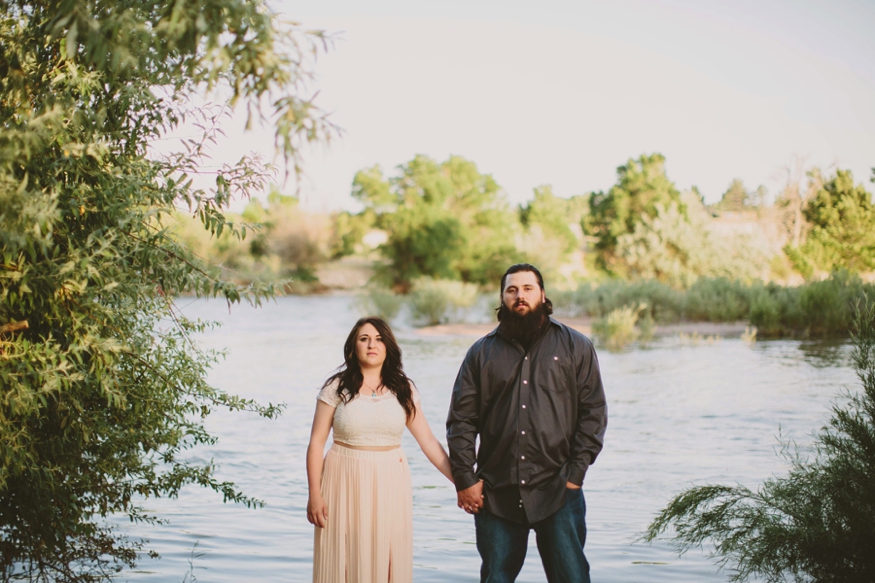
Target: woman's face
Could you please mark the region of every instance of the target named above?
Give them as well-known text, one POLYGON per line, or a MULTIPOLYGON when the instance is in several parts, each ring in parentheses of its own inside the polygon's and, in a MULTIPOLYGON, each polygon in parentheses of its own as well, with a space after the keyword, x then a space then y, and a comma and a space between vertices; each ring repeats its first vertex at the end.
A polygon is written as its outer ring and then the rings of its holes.
POLYGON ((366 322, 358 331, 356 339, 356 355, 362 369, 375 368, 381 368, 386 358, 386 348, 378 331, 372 324, 366 322))

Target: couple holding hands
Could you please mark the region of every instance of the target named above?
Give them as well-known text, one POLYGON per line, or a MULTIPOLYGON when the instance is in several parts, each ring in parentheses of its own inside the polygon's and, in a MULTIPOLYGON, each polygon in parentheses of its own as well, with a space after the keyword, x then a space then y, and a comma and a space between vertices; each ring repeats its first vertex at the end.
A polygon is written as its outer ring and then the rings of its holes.
POLYGON ((361 318, 353 328, 344 346, 344 365, 326 381, 319 393, 307 455, 309 490, 307 518, 315 527, 313 583, 406 583, 412 581, 412 490, 407 460, 399 445, 406 426, 430 462, 456 486, 459 507, 474 516, 482 583, 514 582, 523 565, 530 531, 534 529, 547 580, 551 583, 590 583, 589 566, 583 551, 586 536, 584 495, 581 487, 587 470, 601 450, 607 421, 607 408, 596 354, 590 339, 551 318, 552 304, 546 297, 542 275, 533 265, 523 263, 510 266, 502 278, 497 328, 471 345, 456 378, 446 425, 449 456, 434 436, 425 418, 417 389, 403 371, 401 353, 390 327, 381 318, 361 318), (333 444, 323 459, 324 447, 333 429, 333 444))

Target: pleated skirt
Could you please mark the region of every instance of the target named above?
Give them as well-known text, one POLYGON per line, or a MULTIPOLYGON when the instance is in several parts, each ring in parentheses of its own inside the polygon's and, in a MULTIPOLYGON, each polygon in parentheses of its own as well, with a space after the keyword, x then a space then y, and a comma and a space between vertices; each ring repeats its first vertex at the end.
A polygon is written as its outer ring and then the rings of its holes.
POLYGON ((313 583, 410 583, 412 579, 412 491, 407 458, 400 448, 388 451, 368 451, 352 449, 333 444, 326 456, 322 475, 322 493, 327 505, 328 519, 325 528, 315 527, 313 583))

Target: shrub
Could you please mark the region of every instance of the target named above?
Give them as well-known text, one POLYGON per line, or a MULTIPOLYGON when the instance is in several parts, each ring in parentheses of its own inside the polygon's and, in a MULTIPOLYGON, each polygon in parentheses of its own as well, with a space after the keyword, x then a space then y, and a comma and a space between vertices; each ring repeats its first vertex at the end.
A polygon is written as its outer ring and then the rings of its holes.
POLYGON ((681 316, 683 308, 683 295, 666 284, 652 280, 629 282, 618 280, 609 280, 599 285, 586 284, 571 292, 562 292, 551 294, 558 313, 571 316, 576 316, 584 313, 593 317, 602 317, 615 310, 625 306, 644 305, 646 313, 655 321, 664 323, 678 321, 681 316))
POLYGON ((759 333, 766 336, 779 334, 782 330, 781 305, 777 298, 769 292, 767 288, 763 287, 755 291, 752 296, 751 305, 749 313, 749 320, 750 324, 756 327, 759 333))
POLYGON ((592 330, 595 337, 610 350, 621 350, 629 345, 639 337, 640 332, 636 326, 639 316, 646 306, 640 305, 636 307, 626 306, 613 310, 603 317, 596 320, 593 324, 592 330))
POLYGON ((413 289, 409 295, 409 299, 412 315, 415 322, 427 325, 435 325, 451 321, 459 321, 463 320, 468 310, 476 303, 478 295, 478 289, 476 285, 458 281, 436 280, 429 278, 420 278, 414 282, 413 289))
POLYGON ((723 277, 717 278, 700 278, 692 285, 685 295, 684 304, 684 315, 686 319, 697 321, 728 322, 746 319, 749 315, 751 296, 751 288, 737 280, 733 280, 723 277))
POLYGON ((680 555, 708 541, 714 541, 712 555, 721 567, 729 567, 733 573, 730 580, 740 582, 756 577, 771 583, 785 582, 868 583, 875 580, 875 554, 871 551, 875 536, 875 482, 875 394, 875 307, 865 295, 862 305, 858 304, 853 321, 853 363, 864 390, 833 405, 830 423, 815 435, 814 454, 807 458, 785 446, 782 454, 790 464, 789 474, 771 478, 755 491, 742 486, 707 485, 695 487, 679 494, 658 514, 642 537, 651 542, 669 528, 673 529, 672 544, 680 555))
POLYGON ((395 318, 404 304, 403 298, 389 289, 381 286, 370 286, 363 292, 357 295, 356 300, 356 304, 363 316, 377 316, 389 322, 395 318))
POLYGON ((800 290, 799 306, 810 333, 822 335, 848 329, 853 316, 853 306, 863 293, 863 284, 858 276, 850 274, 846 271, 840 271, 832 274, 828 279, 807 284, 800 290))

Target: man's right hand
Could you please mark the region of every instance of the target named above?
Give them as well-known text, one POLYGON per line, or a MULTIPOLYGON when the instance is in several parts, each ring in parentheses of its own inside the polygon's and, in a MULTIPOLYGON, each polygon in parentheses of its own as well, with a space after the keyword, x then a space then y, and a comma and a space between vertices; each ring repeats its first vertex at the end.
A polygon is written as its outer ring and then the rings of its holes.
POLYGON ((470 514, 478 514, 483 505, 483 479, 472 486, 466 489, 457 492, 458 506, 470 514))

